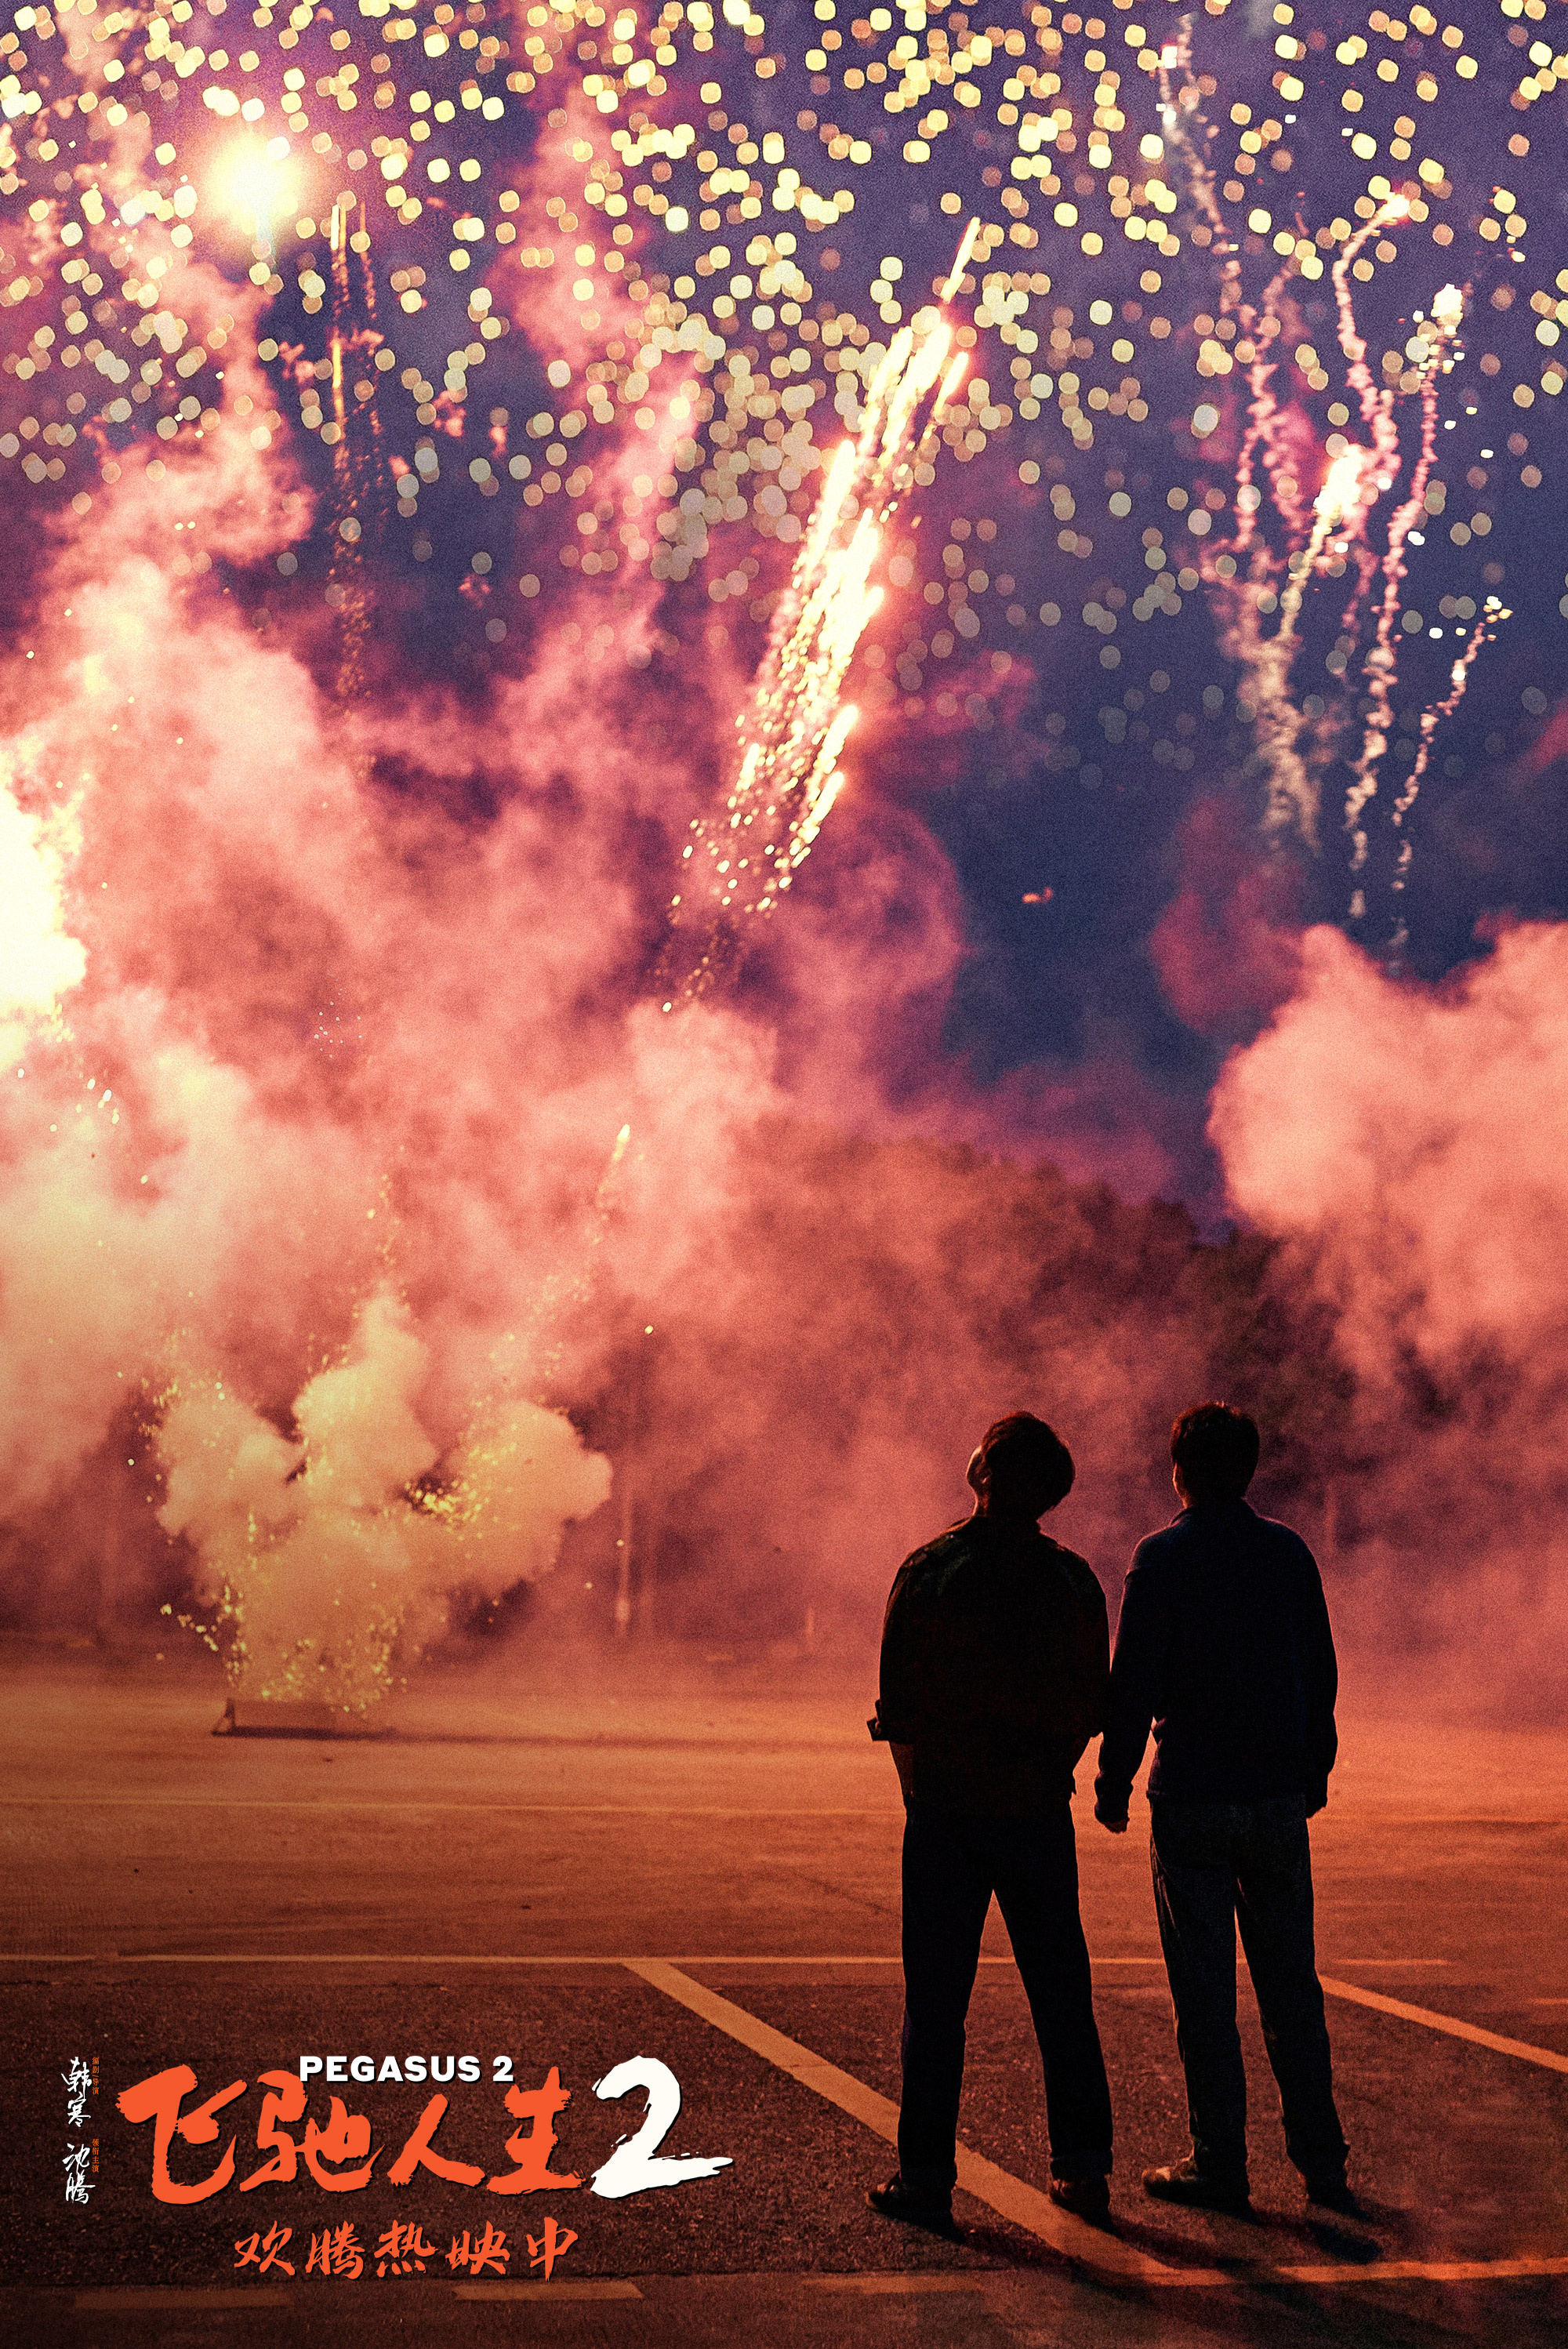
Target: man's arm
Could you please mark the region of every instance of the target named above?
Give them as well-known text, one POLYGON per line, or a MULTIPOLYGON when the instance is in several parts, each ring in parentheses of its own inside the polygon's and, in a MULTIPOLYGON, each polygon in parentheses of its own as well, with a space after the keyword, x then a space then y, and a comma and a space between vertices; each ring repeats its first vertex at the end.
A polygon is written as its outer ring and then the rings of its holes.
POLYGON ((918 1713, 918 1677, 915 1656, 916 1634, 910 1589, 909 1561, 896 1574, 885 1613, 879 1667, 879 1694, 871 1727, 873 1739, 889 1744, 904 1802, 908 1804, 913 1796, 914 1741, 918 1713))
POLYGON ((1305 1654, 1303 1659, 1307 1768, 1310 1775, 1306 1800, 1309 1817, 1326 1806, 1328 1778, 1336 1759, 1337 1743, 1335 1712, 1337 1692, 1337 1663, 1326 1604, 1316 1563, 1307 1552, 1306 1564, 1309 1579, 1304 1630, 1305 1654))
POLYGON ((1109 1643, 1106 1601, 1100 1584, 1087 1562, 1071 1551, 1057 1549, 1057 1562, 1068 1588, 1070 1610, 1062 1631, 1063 1673, 1055 1700, 1060 1718, 1051 1723, 1069 1748, 1070 1766, 1075 1768, 1094 1734, 1105 1727, 1109 1664, 1109 1643))
POLYGON ((1096 1782, 1096 1816, 1111 1833, 1126 1830, 1132 1783, 1140 1765, 1156 1708, 1166 1645, 1165 1611, 1160 1597, 1160 1577, 1140 1565, 1136 1552, 1124 1588, 1109 1682, 1106 1724, 1096 1782))

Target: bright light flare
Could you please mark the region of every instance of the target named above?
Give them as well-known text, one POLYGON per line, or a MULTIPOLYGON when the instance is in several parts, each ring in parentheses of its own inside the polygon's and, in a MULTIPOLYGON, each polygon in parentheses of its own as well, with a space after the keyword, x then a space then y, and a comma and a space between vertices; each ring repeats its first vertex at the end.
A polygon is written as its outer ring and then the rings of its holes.
POLYGON ((1374 450, 1350 444, 1335 458, 1314 501, 1314 511, 1329 527, 1352 515, 1367 502, 1367 483, 1377 460, 1374 450))
POLYGON ((272 219, 297 211, 300 198, 299 167, 282 139, 268 142, 266 147, 249 146, 235 149, 219 166, 213 179, 218 202, 238 221, 254 228, 259 241, 268 239, 272 219))

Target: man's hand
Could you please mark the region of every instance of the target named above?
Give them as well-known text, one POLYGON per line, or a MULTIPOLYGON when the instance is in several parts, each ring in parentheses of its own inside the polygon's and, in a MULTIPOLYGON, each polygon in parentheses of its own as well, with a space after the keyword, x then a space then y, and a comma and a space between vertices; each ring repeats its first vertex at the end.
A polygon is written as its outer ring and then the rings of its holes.
POLYGON ((1097 1807, 1095 1815, 1098 1822, 1109 1832, 1114 1835, 1121 1835, 1128 1832, 1130 1822, 1128 1815, 1124 1812, 1119 1816, 1108 1816, 1097 1807))
POLYGON ((896 1768, 901 1787, 906 1805, 913 1799, 914 1749, 913 1744, 889 1741, 891 1753, 896 1768))

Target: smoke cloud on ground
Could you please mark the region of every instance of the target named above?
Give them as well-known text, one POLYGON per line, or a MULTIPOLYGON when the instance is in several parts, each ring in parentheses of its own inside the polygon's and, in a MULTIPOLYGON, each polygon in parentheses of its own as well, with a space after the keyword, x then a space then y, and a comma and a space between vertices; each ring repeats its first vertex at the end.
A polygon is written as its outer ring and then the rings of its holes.
POLYGON ((943 1517, 974 1429, 1006 1404, 1071 1395, 1107 1467, 1170 1373, 1127 1381, 1125 1335, 1150 1313, 1130 1285, 1110 1329, 1068 1276, 1085 1245, 1109 1278, 1115 1199, 902 1139, 918 1132, 1057 1153, 1080 1178, 1119 1167, 1135 1192, 1169 1177, 1170 1159, 1110 1071, 983 1097, 937 1050, 943 999, 964 947, 951 877, 911 817, 882 841, 874 805, 848 810, 815 906, 791 905, 733 997, 666 1016, 645 993, 678 842, 713 786, 744 682, 716 647, 704 684, 647 676, 642 622, 589 631, 564 612, 532 669, 476 712, 433 690, 337 707, 316 689, 313 646, 249 628, 212 579, 176 562, 187 529, 239 562, 266 554, 306 518, 286 470, 225 434, 219 457, 170 464, 160 504, 124 496, 60 551, 37 636, 11 667, 3 821, 7 846, 0 1291, 7 1610, 14 1624, 134 1623, 162 1601, 244 1640, 253 1672, 291 1694, 375 1682, 393 1621, 411 1650, 461 1589, 467 1616, 550 1568, 564 1526, 602 1512, 614 1459, 635 1491, 642 1556, 669 1555, 673 1611, 767 1635, 818 1609, 874 1610, 893 1553, 943 1517), (1017 1264, 1022 1214, 1046 1266, 1017 1264), (1043 1329, 1019 1309, 1046 1282, 1043 1329))
POLYGON ((1212 1129, 1238 1210, 1287 1242, 1275 1276, 1323 1302, 1352 1386, 1344 1433, 1342 1536, 1360 1573, 1350 1601, 1362 1635, 1385 1655, 1423 1657, 1437 1683, 1481 1701, 1553 1703, 1565 1680, 1563 1503, 1568 1497, 1568 1270, 1561 1246, 1568 1183, 1568 927, 1538 924, 1502 930, 1490 953, 1436 988, 1390 978, 1333 928, 1313 928, 1301 938, 1301 984, 1266 1033, 1228 1062, 1213 1097, 1212 1129))
POLYGON ((1183 1169, 1182 1110, 1110 1050, 1071 1072, 1035 1066, 986 1087, 942 1048, 943 1018, 967 947, 954 878, 914 812, 851 790, 799 887, 727 992, 667 1016, 647 991, 679 843, 717 788, 745 680, 712 623, 705 673, 650 667, 651 610, 591 626, 563 603, 529 674, 468 700, 384 676, 364 704, 335 705, 315 681, 332 647, 254 628, 179 551, 188 525, 236 562, 264 557, 308 519, 286 467, 223 434, 208 455, 170 462, 159 504, 124 494, 58 551, 40 627, 6 678, 0 986, 0 1350, 4 1603, 13 1626, 117 1630, 170 1607, 242 1643, 252 1687, 358 1702, 431 1640, 519 1619, 532 1602, 603 1634, 617 1587, 642 1630, 758 1641, 869 1632, 898 1556, 963 1509, 962 1462, 991 1417, 1026 1405, 1058 1423, 1080 1465, 1057 1527, 1116 1583, 1129 1543, 1167 1511, 1163 1431, 1184 1402, 1220 1391, 1256 1410, 1272 1434, 1260 1502, 1295 1514, 1324 1548, 1342 1619, 1372 1654, 1428 1651, 1495 1689, 1518 1642, 1534 1686, 1561 1646, 1563 1117, 1568 947, 1559 928, 1519 929, 1442 989, 1392 982, 1336 931, 1292 928, 1288 892, 1212 808, 1191 821, 1183 885, 1150 943, 1171 1003, 1194 1028, 1239 1045, 1214 1093, 1212 1134, 1243 1232, 1207 1245, 1169 1194, 1183 1169))

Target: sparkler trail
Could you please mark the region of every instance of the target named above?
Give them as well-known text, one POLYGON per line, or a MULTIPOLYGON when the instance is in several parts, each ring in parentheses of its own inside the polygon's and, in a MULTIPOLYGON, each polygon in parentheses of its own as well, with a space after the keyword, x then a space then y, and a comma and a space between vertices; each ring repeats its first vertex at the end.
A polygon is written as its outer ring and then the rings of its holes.
MULTIPOLYGON (((1406 817, 1413 808, 1429 764, 1433 744, 1439 725, 1457 711, 1464 697, 1474 660, 1511 614, 1497 596, 1487 597, 1479 624, 1472 630, 1463 651, 1451 665, 1449 691, 1442 700, 1433 702, 1421 713, 1417 754, 1409 773, 1394 803, 1391 821, 1397 832, 1403 835, 1406 817)), ((1389 968, 1400 968, 1409 933, 1399 910, 1399 901, 1407 886, 1413 855, 1409 840, 1401 836, 1392 888, 1396 902, 1396 919, 1388 954, 1389 968)))
MULTIPOLYGON (((734 958, 735 916, 775 910, 844 785, 839 759, 859 714, 840 699, 843 680, 868 623, 883 598, 868 578, 889 516, 918 480, 934 477, 930 461, 944 414, 961 383, 966 361, 953 355, 953 333, 937 310, 926 308, 896 334, 869 388, 859 438, 841 444, 779 606, 748 709, 740 719, 737 773, 721 817, 691 820, 692 841, 683 849, 682 888, 671 901, 676 933, 665 957, 671 992, 664 1009, 705 992, 734 958), (683 952, 678 935, 695 923, 707 935, 695 961, 683 952), (916 429, 923 404, 935 393, 923 432, 916 429)), ((959 283, 981 225, 972 218, 945 285, 959 283)))

